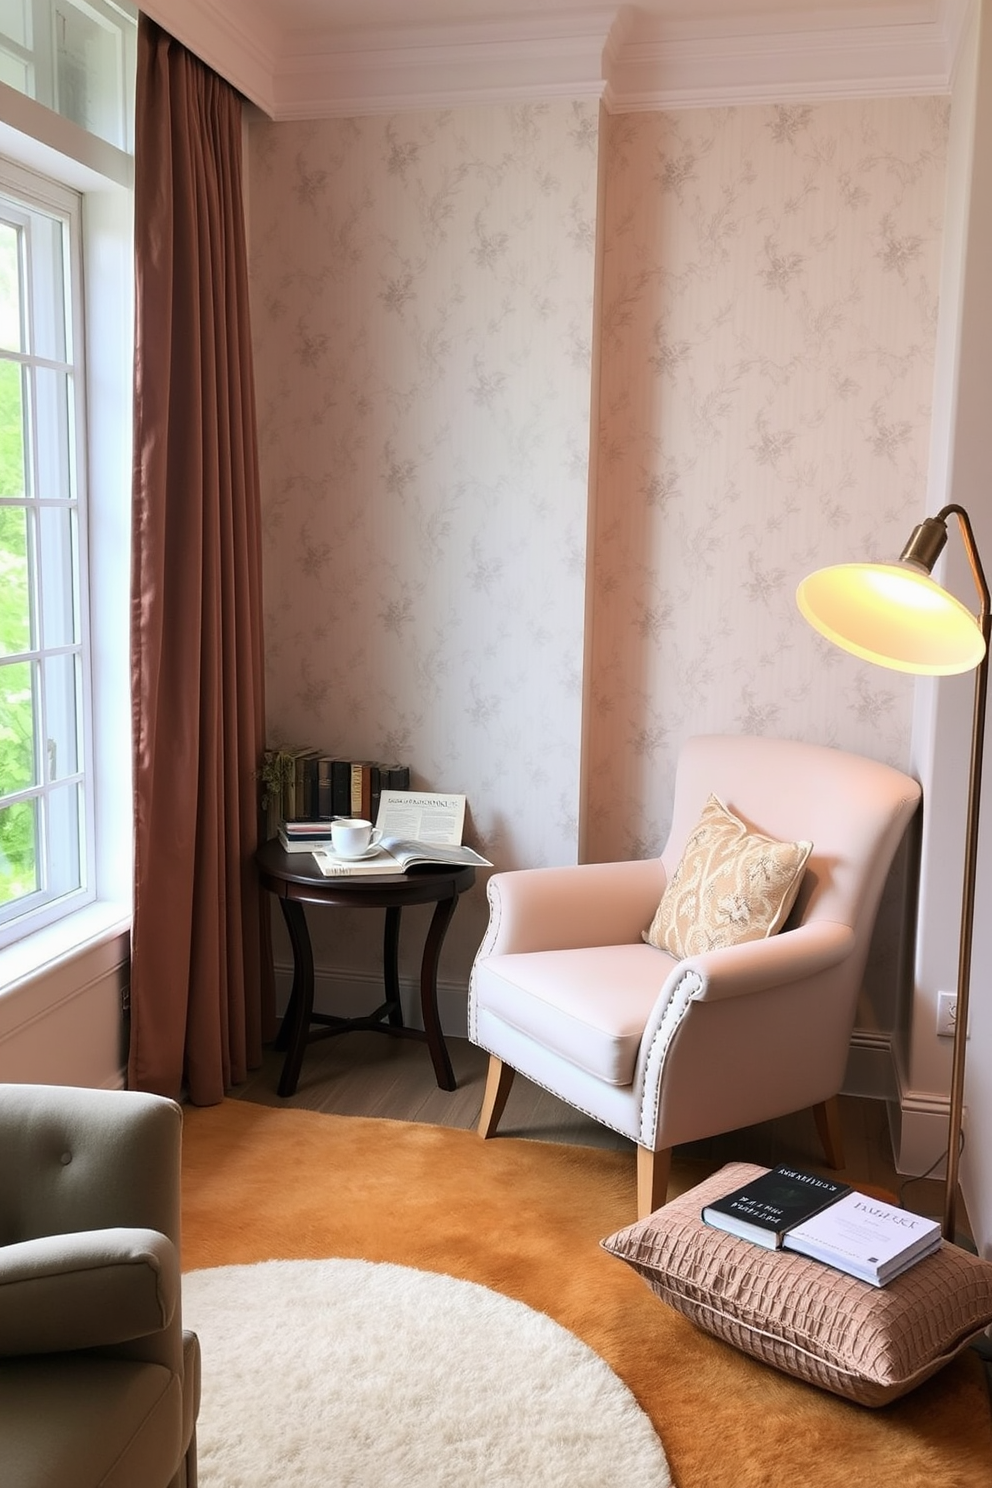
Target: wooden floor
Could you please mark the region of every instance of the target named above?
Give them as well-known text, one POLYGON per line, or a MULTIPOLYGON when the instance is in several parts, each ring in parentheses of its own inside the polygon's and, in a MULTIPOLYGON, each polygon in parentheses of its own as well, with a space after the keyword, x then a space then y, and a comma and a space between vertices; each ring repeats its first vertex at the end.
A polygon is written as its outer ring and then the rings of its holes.
MULTIPOLYGON (((284 1100, 275 1093, 284 1055, 268 1049, 262 1067, 231 1095, 262 1104, 302 1108, 338 1114, 393 1119, 470 1129, 478 1123, 488 1056, 462 1038, 447 1039, 457 1085, 455 1092, 439 1091, 425 1045, 369 1032, 351 1032, 315 1043, 306 1052, 297 1095, 284 1100)), ((750 1161, 770 1166, 789 1161, 835 1176, 825 1165, 811 1112, 805 1112, 676 1149, 670 1197, 731 1160, 750 1161)), ((846 1167, 837 1176, 848 1182, 886 1191, 908 1209, 940 1219, 942 1215, 943 1185, 933 1180, 908 1180, 895 1172, 884 1102, 860 1098, 840 1097, 846 1167)), ((634 1165, 634 1143, 589 1119, 518 1074, 496 1135, 628 1150, 634 1165)), ((963 1206, 959 1201, 959 1225, 967 1226, 963 1206)))

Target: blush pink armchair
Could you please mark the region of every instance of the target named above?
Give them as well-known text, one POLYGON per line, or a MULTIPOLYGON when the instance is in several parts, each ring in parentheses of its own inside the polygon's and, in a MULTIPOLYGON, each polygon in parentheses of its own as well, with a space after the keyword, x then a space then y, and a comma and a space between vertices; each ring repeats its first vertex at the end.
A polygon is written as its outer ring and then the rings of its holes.
POLYGON ((843 1166, 836 1098, 842 1084, 861 980, 882 890, 898 845, 921 797, 918 782, 884 764, 829 748, 799 742, 746 736, 701 736, 686 741, 678 763, 670 837, 659 859, 504 872, 489 880, 490 922, 469 980, 469 1037, 491 1055, 479 1131, 484 1138, 494 1133, 516 1071, 638 1144, 638 1214, 644 1216, 665 1202, 672 1146, 812 1107, 829 1164, 843 1166), (774 936, 677 960, 641 939, 711 792, 755 830, 782 841, 809 840, 813 845, 795 905, 783 930, 774 936))

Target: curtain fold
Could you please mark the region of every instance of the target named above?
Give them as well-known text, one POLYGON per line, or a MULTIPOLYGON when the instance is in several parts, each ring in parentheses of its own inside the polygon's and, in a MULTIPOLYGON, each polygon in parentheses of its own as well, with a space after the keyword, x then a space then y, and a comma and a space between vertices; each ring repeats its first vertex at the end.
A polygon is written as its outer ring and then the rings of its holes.
POLYGON ((130 1086, 212 1104, 260 1062, 262 1037, 270 1028, 273 1012, 262 982, 260 897, 253 861, 258 829, 256 773, 264 743, 264 714, 259 489, 242 182, 241 98, 235 91, 144 14, 139 21, 135 146, 135 377, 131 653, 135 812, 135 896, 132 940, 130 1086))

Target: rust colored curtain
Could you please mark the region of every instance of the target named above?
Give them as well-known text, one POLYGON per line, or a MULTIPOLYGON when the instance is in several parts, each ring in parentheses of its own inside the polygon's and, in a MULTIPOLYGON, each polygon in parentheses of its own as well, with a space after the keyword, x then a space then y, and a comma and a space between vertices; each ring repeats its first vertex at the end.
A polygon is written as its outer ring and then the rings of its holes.
POLYGON ((130 1086, 211 1105, 259 1063, 265 1021, 261 983, 259 890, 252 863, 258 828, 256 772, 263 745, 264 719, 258 474, 241 170, 241 103, 239 94, 143 14, 139 26, 135 159, 136 307, 131 659, 135 806, 135 890, 131 976, 130 1086))

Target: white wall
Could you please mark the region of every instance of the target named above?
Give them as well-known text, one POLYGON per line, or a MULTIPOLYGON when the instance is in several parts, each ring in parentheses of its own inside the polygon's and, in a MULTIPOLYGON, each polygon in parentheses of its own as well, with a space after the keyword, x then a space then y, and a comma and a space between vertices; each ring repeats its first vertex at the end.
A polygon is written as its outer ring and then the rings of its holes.
MULTIPOLYGON (((928 510, 956 501, 969 512, 986 569, 992 568, 992 501, 989 434, 992 403, 992 7, 987 0, 977 0, 960 57, 953 98, 946 244, 928 510)), ((902 1088, 900 1145, 903 1170, 918 1171, 946 1145, 946 1103, 951 1053, 949 1043, 934 1036, 937 991, 956 988, 967 780, 974 689, 971 677, 919 685, 914 735, 917 766, 925 789, 926 815, 914 1003, 901 1063, 902 1088)), ((992 788, 986 787, 978 861, 970 1029, 965 1095, 965 1140, 960 1183, 976 1239, 985 1255, 992 1255, 992 927, 987 908, 992 887, 992 788)), ((952 521, 944 578, 972 609, 974 590, 952 521)))
MULTIPOLYGON (((75 916, 68 935, 54 927, 47 934, 48 958, 39 964, 37 954, 31 954, 34 963, 24 975, 5 984, 0 998, 0 1082, 24 1082, 118 1088, 123 1085, 126 1054, 122 1005, 129 983, 129 928, 126 922, 110 929, 102 927, 102 912, 98 907, 75 916), (90 941, 79 944, 86 923, 94 930, 90 941)), ((3 965, 7 976, 15 962, 9 956, 3 965)))

